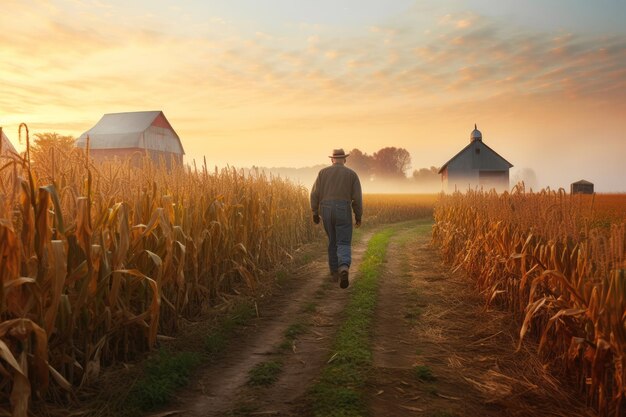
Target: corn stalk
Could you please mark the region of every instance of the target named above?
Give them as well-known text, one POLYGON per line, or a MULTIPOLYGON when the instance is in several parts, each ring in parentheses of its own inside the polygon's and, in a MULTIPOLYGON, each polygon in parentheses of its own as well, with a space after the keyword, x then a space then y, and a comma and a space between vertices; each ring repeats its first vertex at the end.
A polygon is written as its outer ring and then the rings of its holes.
POLYGON ((545 360, 555 371, 569 373, 578 383, 578 387, 602 416, 624 416, 623 398, 626 387, 626 321, 626 214, 623 196, 621 210, 611 205, 618 196, 600 196, 584 201, 578 196, 567 195, 563 190, 526 193, 521 185, 509 194, 471 192, 442 197, 435 209, 434 241, 440 248, 444 258, 466 271, 486 297, 486 304, 496 303, 508 307, 520 322, 520 345, 525 337, 534 337, 545 360), (604 206, 605 198, 613 209, 600 212, 600 217, 593 208, 594 204, 604 206))

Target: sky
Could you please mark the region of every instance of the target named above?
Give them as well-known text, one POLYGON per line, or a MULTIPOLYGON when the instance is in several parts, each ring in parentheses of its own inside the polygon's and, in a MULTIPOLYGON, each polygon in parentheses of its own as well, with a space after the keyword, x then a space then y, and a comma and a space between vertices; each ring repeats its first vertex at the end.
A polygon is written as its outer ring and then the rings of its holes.
POLYGON ((0 126, 19 150, 17 126, 24 121, 32 133, 51 132, 77 136, 94 125, 103 114, 128 111, 162 110, 181 138, 188 162, 205 158, 210 165, 225 166, 302 167, 326 163, 333 148, 357 149, 370 154, 386 146, 405 147, 412 156, 412 169, 443 165, 467 144, 475 122, 482 132, 484 142, 513 164, 511 177, 534 173, 539 187, 565 188, 578 179, 593 181, 600 192, 626 192, 626 2, 622 0, 435 1, 391 0, 0 0, 0 126))

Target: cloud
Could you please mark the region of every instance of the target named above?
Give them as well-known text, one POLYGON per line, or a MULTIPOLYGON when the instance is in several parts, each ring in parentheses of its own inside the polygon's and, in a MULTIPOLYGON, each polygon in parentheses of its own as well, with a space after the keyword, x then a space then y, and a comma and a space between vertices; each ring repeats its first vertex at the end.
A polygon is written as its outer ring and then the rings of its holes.
POLYGON ((590 109, 624 108, 626 99, 626 40, 619 36, 537 31, 515 27, 470 12, 445 15, 418 8, 397 18, 371 26, 347 30, 316 25, 288 25, 289 33, 241 29, 215 15, 180 29, 157 17, 119 16, 119 11, 110 7, 93 10, 90 1, 77 2, 82 18, 64 18, 62 11, 38 3, 12 1, 5 7, 15 19, 0 18, 0 48, 3 58, 0 62, 0 123, 32 122, 37 128, 63 129, 79 134, 106 112, 153 109, 163 109, 200 143, 211 136, 234 138, 238 135, 296 135, 301 131, 326 135, 335 128, 343 132, 366 124, 381 132, 399 125, 406 126, 431 119, 430 124, 456 117, 497 113, 512 118, 521 112, 562 105, 573 99, 590 109))
MULTIPOLYGON (((547 88, 566 94, 574 92, 583 96, 619 83, 626 60, 624 41, 619 38, 585 38, 571 34, 537 33, 504 27, 499 23, 471 13, 448 14, 434 19, 431 36, 425 37, 412 27, 413 21, 395 22, 369 27, 358 35, 334 36, 318 26, 304 25, 295 37, 287 39, 256 30, 251 38, 231 33, 192 37, 157 31, 147 25, 109 22, 90 15, 85 21, 60 21, 57 11, 47 17, 29 14, 15 2, 11 2, 13 11, 29 20, 29 30, 11 28, 0 33, 0 45, 13 51, 17 63, 33 58, 26 71, 46 70, 53 73, 44 82, 55 82, 70 89, 80 85, 81 81, 97 82, 92 75, 126 77, 127 83, 145 85, 142 74, 149 73, 148 80, 155 78, 172 79, 171 73, 185 73, 203 84, 223 90, 246 89, 264 90, 268 88, 314 90, 320 88, 320 78, 310 75, 324 73, 324 84, 329 88, 319 93, 353 94, 358 97, 365 93, 371 97, 382 97, 391 89, 396 93, 404 91, 411 97, 412 91, 430 91, 434 81, 438 89, 459 91, 480 96, 502 93, 502 88, 511 91, 543 91, 547 88), (192 75, 201 71, 202 77, 192 75)), ((24 71, 6 66, 2 70, 12 75, 24 71)))

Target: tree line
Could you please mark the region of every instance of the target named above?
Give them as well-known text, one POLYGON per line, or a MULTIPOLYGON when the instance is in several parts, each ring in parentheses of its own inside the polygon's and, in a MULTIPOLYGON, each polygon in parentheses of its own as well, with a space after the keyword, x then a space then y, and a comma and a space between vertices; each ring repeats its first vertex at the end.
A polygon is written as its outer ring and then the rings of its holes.
POLYGON ((409 172, 411 167, 411 157, 409 152, 405 148, 389 147, 385 147, 370 155, 356 148, 350 152, 350 156, 347 160, 347 165, 359 174, 359 177, 365 180, 374 181, 381 180, 385 181, 394 180, 411 180, 421 185, 430 187, 435 186, 440 186, 441 180, 439 173, 438 175, 439 168, 434 166, 413 170, 411 175, 407 177, 407 172, 409 172))

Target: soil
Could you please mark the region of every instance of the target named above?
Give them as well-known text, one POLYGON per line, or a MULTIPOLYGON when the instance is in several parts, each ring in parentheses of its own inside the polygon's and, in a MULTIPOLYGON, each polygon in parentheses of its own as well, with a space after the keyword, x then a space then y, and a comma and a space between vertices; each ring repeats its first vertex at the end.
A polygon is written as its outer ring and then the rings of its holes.
MULTIPOLYGON (((326 258, 322 257, 301 267, 288 278, 291 291, 273 298, 260 313, 260 318, 240 337, 233 344, 224 360, 203 370, 200 375, 185 392, 179 394, 175 403, 165 413, 178 416, 270 415, 292 416, 300 415, 298 399, 302 398, 327 361, 333 336, 341 322, 341 313, 351 293, 351 287, 345 290, 339 288, 339 284, 331 281, 326 258), (268 387, 250 387, 246 385, 250 370, 257 364, 279 358, 283 361, 283 369, 277 382, 268 387), (283 354, 278 347, 284 341, 287 328, 293 323, 310 321, 310 329, 294 341, 291 351, 283 354), (305 311, 305 306, 315 302, 315 310, 312 314, 305 311)), ((351 281, 359 278, 353 273, 358 269, 368 241, 373 232, 369 230, 352 246, 351 281)))
POLYGON ((486 309, 483 297, 462 273, 451 273, 440 261, 436 249, 430 246, 430 235, 420 234, 403 245, 396 240, 387 252, 403 256, 390 256, 378 301, 373 343, 374 369, 367 395, 372 416, 380 417, 391 416, 482 416, 594 416, 569 388, 565 387, 545 370, 535 354, 537 348, 528 342, 516 353, 519 329, 508 313, 494 309, 486 309))
MULTIPOLYGON (((517 353, 517 327, 509 314, 497 309, 486 309, 482 297, 462 273, 452 273, 441 262, 436 250, 430 246, 429 231, 417 233, 414 227, 399 230, 391 240, 380 287, 372 340, 373 367, 365 395, 372 416, 430 416, 434 417, 473 416, 547 416, 590 417, 595 415, 573 393, 545 370, 535 354, 536 348, 527 342, 517 353)), ((326 263, 323 257, 303 266, 290 277, 289 291, 272 298, 272 302, 260 310, 260 318, 233 342, 223 360, 201 371, 196 379, 167 410, 162 410, 153 416, 310 416, 307 395, 308 391, 332 354, 330 350, 334 335, 342 321, 342 312, 351 294, 351 287, 342 291, 335 282, 331 284, 326 263), (256 365, 269 360, 280 360, 284 367, 275 383, 266 387, 252 387, 246 384, 250 370, 256 365), (310 323, 307 331, 296 339, 291 350, 281 351, 278 347, 285 339, 285 332, 290 325, 305 321, 310 323), (312 302, 316 304, 313 312, 306 309, 312 302)), ((353 246, 353 265, 351 269, 351 281, 358 279, 358 270, 366 245, 373 232, 368 232, 353 246)))

